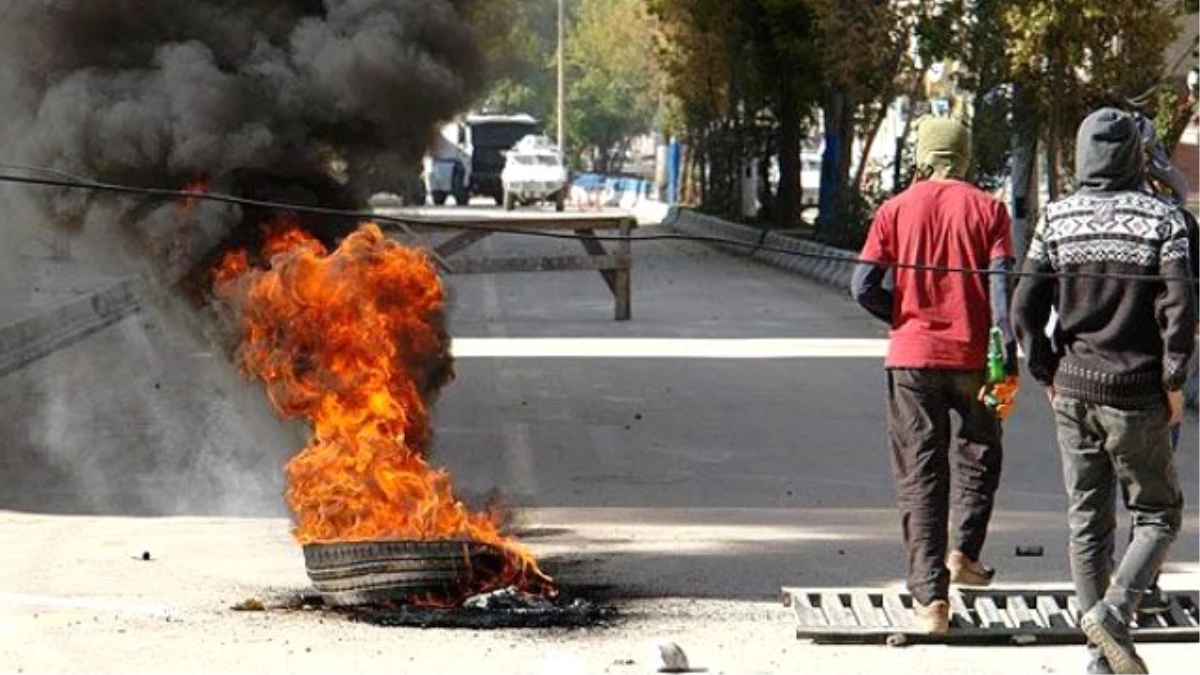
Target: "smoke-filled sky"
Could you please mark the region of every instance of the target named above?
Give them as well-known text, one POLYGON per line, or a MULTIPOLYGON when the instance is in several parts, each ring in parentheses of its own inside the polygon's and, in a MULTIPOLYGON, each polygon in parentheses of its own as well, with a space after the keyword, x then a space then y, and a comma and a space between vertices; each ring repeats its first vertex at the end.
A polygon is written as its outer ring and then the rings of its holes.
MULTIPOLYGON (((477 37, 460 15, 476 0, 0 0, 0 165, 41 167, 102 181, 177 189, 204 179, 217 191, 346 206, 419 170, 419 159, 436 124, 469 107, 483 86, 477 37), (326 169, 334 155, 349 161, 350 184, 339 185, 326 169)), ((0 455, 0 475, 0 507, 149 513, 254 512, 279 501, 279 465, 301 442, 274 424, 263 400, 248 401, 234 374, 208 358, 213 354, 147 307, 142 314, 0 380, 0 437, 7 439, 0 455)), ((212 203, 191 205, 83 192, 0 184, 0 290, 37 286, 37 279, 18 278, 28 230, 85 233, 73 260, 53 263, 67 272, 77 264, 81 293, 92 282, 84 263, 121 238, 122 263, 150 261, 154 272, 171 282, 200 269, 253 218, 239 209, 212 203)))
MULTIPOLYGON (((94 179, 176 188, 197 180, 210 180, 214 190, 239 191, 246 175, 265 174, 299 183, 325 182, 330 156, 348 159, 352 181, 343 191, 359 201, 371 191, 391 188, 416 169, 433 126, 469 106, 482 86, 476 37, 459 13, 473 0, 6 0, 0 3, 0 164, 19 164, 55 169, 94 179)), ((121 221, 152 241, 160 238, 179 218, 136 203, 83 193, 22 189, 24 216, 69 229, 121 221)), ((238 219, 237 211, 213 206, 201 215, 207 234, 196 246, 211 247, 238 219)))

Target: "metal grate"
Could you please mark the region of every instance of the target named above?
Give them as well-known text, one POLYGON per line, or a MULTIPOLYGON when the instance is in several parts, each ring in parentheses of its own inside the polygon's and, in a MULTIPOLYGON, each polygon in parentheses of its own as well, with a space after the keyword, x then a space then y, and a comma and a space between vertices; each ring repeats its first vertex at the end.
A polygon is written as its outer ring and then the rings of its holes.
MULTIPOLYGON (((952 589, 950 596, 950 633, 932 635, 916 632, 911 597, 907 592, 862 588, 783 588, 783 603, 793 608, 797 622, 796 637, 822 643, 886 642, 895 645, 909 642, 1051 644, 1082 643, 1086 640, 1076 624, 1079 612, 1072 589, 952 589)), ((1143 642, 1196 641, 1200 638, 1200 595, 1197 591, 1167 592, 1169 603, 1162 613, 1139 615, 1139 624, 1133 631, 1136 640, 1143 642)))

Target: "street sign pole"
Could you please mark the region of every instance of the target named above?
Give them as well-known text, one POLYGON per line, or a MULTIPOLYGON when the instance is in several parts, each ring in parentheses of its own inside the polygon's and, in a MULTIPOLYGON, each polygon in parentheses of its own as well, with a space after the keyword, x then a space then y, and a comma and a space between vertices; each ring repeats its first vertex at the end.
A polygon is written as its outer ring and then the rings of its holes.
POLYGON ((558 0, 557 37, 557 143, 559 155, 565 159, 565 130, 564 107, 565 90, 564 45, 565 23, 564 0, 558 0))

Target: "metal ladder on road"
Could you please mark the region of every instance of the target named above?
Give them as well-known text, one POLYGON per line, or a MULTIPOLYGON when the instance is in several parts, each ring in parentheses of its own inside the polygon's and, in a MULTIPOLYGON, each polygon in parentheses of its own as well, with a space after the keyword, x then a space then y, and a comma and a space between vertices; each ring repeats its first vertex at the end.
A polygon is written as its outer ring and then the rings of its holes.
MULTIPOLYGON (((1077 624, 1079 613, 1072 589, 1018 588, 952 589, 950 596, 951 626, 949 633, 933 635, 916 632, 911 597, 907 592, 869 588, 788 588, 783 588, 783 603, 793 609, 797 623, 796 637, 819 643, 884 643, 895 646, 912 643, 984 644, 1060 644, 1083 643, 1085 639, 1077 624)), ((1141 615, 1132 635, 1139 642, 1194 642, 1200 639, 1200 591, 1168 591, 1168 605, 1161 613, 1141 615)))

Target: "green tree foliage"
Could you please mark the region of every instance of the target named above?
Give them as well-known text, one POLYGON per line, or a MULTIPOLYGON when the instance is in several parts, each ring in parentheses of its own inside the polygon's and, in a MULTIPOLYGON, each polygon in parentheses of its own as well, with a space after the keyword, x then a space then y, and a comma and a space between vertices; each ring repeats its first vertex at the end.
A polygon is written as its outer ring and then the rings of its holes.
MULTIPOLYGON (((487 0, 473 4, 471 19, 481 37, 494 84, 480 107, 498 112, 526 112, 542 120, 553 122, 556 85, 555 63, 557 40, 557 3, 550 0, 487 0)), ((567 0, 567 12, 572 11, 578 0, 567 0)))
POLYGON ((1009 67, 1014 81, 1029 94, 1036 116, 1045 122, 1041 133, 1054 160, 1050 166, 1051 194, 1068 186, 1071 140, 1081 119, 1097 105, 1121 102, 1140 95, 1158 83, 1163 73, 1163 51, 1177 34, 1175 19, 1182 6, 1154 0, 1010 0, 1001 15, 1008 38, 1009 67))
MULTIPOLYGON (((865 159, 891 105, 907 99, 908 120, 927 110, 930 96, 949 96, 955 101, 954 112, 970 125, 974 144, 972 178, 986 187, 995 187, 1007 176, 1013 137, 1042 140, 1050 148, 1054 186, 1064 186, 1074 129, 1085 114, 1098 104, 1139 96, 1162 81, 1164 48, 1176 35, 1175 19, 1184 11, 1196 11, 1196 2, 1149 0, 579 0, 570 0, 571 24, 568 34, 569 134, 573 147, 606 169, 625 138, 654 126, 685 141, 683 199, 711 211, 733 216, 741 209, 740 180, 749 165, 779 178, 776 189, 765 180, 760 186, 761 217, 781 227, 798 223, 799 149, 818 117, 839 141, 823 168, 825 210, 820 235, 840 243, 873 202, 856 193, 868 179, 865 159), (948 74, 931 87, 928 72, 935 63, 948 74), (851 152, 854 138, 862 142, 857 156, 851 152)), ((490 99, 553 120, 556 3, 545 0, 495 0, 475 10, 493 17, 482 24, 500 27, 490 51, 500 77, 490 99)), ((1188 109, 1165 90, 1143 99, 1156 102, 1164 139, 1176 133, 1188 109)), ((906 132, 896 143, 895 155, 911 163, 906 132)))
MULTIPOLYGON (((743 30, 739 40, 750 40, 751 69, 760 79, 749 79, 755 86, 747 90, 749 107, 766 109, 777 132, 777 142, 766 142, 766 149, 778 148, 779 184, 775 202, 770 199, 769 189, 761 191, 760 200, 767 206, 765 215, 778 227, 793 227, 800 220, 799 199, 803 187, 800 181, 800 159, 804 121, 810 118, 813 104, 821 95, 826 72, 822 69, 800 69, 797 64, 819 62, 822 52, 817 35, 819 15, 808 4, 791 0, 761 0, 740 4, 740 23, 743 30)), ((759 175, 766 175, 765 165, 760 167, 759 175)))
MULTIPOLYGON (((578 165, 581 161, 602 171, 617 170, 630 138, 651 130, 659 111, 660 94, 664 80, 654 44, 655 24, 643 0, 566 0, 566 99, 568 152, 578 165)), ((557 134, 557 3, 552 0, 489 0, 475 6, 471 17, 484 43, 494 84, 480 107, 497 112, 526 112, 545 122, 547 134, 557 134)))
MULTIPOLYGON (((1006 177, 1012 140, 1012 90, 1007 63, 1007 36, 1003 29, 1003 12, 1009 0, 943 0, 937 3, 924 2, 910 7, 904 18, 915 36, 920 67, 910 63, 903 76, 908 83, 919 84, 931 64, 942 64, 947 70, 939 93, 956 98, 959 105, 954 114, 962 119, 972 131, 972 160, 970 179, 988 189, 994 189, 1006 177)), ((910 100, 919 100, 923 95, 918 86, 908 93, 910 100)), ((897 180, 902 185, 907 181, 897 180)))
POLYGON ((822 75, 823 92, 821 102, 826 132, 826 152, 822 162, 821 217, 818 222, 818 236, 832 243, 845 245, 847 231, 857 203, 857 185, 850 185, 850 171, 853 160, 853 142, 858 133, 872 138, 897 92, 897 79, 903 66, 909 28, 902 19, 904 9, 887 0, 866 0, 852 4, 835 0, 806 0, 817 18, 816 37, 821 58, 817 63, 822 75))
POLYGON ((820 95, 822 75, 815 38, 815 17, 808 4, 791 0, 750 0, 734 3, 717 0, 649 0, 649 6, 660 22, 659 47, 674 106, 673 124, 681 127, 689 149, 684 195, 715 213, 736 214, 740 201, 739 179, 748 162, 757 162, 760 175, 768 175, 770 158, 779 157, 779 195, 772 195, 769 184, 762 182, 759 197, 765 208, 762 215, 788 227, 796 222, 799 189, 799 151, 804 122, 811 118, 812 105, 820 95))
POLYGON ((648 0, 649 11, 656 17, 658 61, 666 77, 667 107, 664 123, 666 133, 682 137, 687 148, 682 183, 684 201, 712 208, 714 203, 723 205, 712 210, 724 211, 733 199, 727 187, 734 173, 726 169, 704 172, 699 167, 711 164, 710 157, 714 155, 712 136, 720 132, 722 122, 736 115, 734 91, 739 74, 746 69, 737 52, 735 34, 729 29, 735 21, 734 4, 723 0, 648 0))
POLYGON ((567 43, 566 61, 569 67, 567 85, 567 127, 572 154, 586 160, 596 171, 605 172, 620 170, 622 158, 632 137, 650 130, 659 106, 662 79, 657 68, 652 18, 647 14, 644 0, 579 0, 578 12, 573 22, 567 43))
MULTIPOLYGON (((1070 155, 1065 143, 1087 111, 1108 97, 1131 97, 1156 84, 1162 73, 1162 50, 1175 34, 1173 20, 1184 4, 1145 0, 873 0, 849 3, 838 0, 746 0, 734 3, 711 0, 647 0, 661 23, 661 47, 677 122, 684 125, 698 187, 688 195, 711 210, 730 214, 738 206, 737 177, 746 161, 738 154, 779 155, 782 179, 774 221, 781 225, 796 222, 792 210, 782 205, 784 192, 792 186, 785 167, 794 153, 780 141, 784 127, 795 120, 808 120, 818 108, 836 145, 823 164, 823 183, 837 188, 823 190, 828 221, 821 223, 820 235, 831 241, 844 241, 849 211, 862 202, 854 193, 863 181, 869 146, 853 157, 850 139, 873 140, 891 104, 900 96, 911 100, 910 112, 920 114, 927 96, 926 77, 931 64, 945 64, 948 74, 941 86, 953 92, 956 113, 973 128, 973 180, 994 188, 1007 176, 1014 130, 1047 140, 1056 159, 1056 184, 1070 155), (851 177, 848 170, 856 163, 861 169, 851 177)), ((904 133, 895 155, 903 156, 904 133)))

